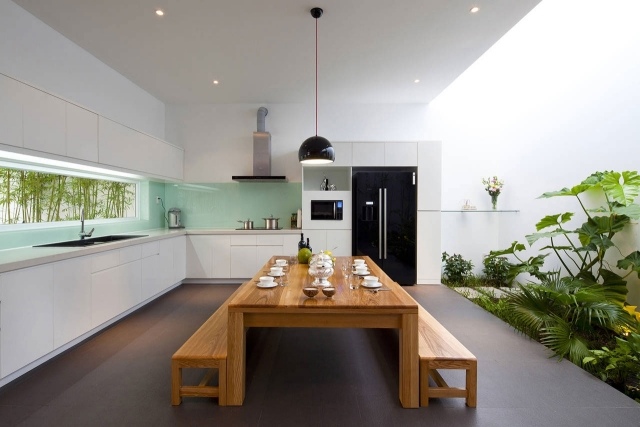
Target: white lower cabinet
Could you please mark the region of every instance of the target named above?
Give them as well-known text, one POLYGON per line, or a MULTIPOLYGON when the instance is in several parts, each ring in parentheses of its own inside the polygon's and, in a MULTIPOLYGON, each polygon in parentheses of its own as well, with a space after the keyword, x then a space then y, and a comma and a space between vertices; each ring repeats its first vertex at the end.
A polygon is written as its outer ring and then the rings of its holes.
POLYGON ((53 267, 51 263, 45 265, 3 273, 0 277, 0 294, 2 298, 0 314, 1 338, 0 373, 2 377, 6 376, 50 352, 54 349, 53 312, 53 295, 54 291, 53 280, 53 267))
POLYGON ((213 236, 205 235, 189 235, 186 244, 186 267, 187 277, 192 278, 211 278, 213 274, 213 236))
POLYGON ((53 316, 54 338, 54 348, 58 348, 90 330, 91 324, 91 258, 86 256, 53 263, 53 316))
POLYGON ((256 273, 257 267, 257 247, 255 244, 252 246, 230 246, 230 276, 233 278, 252 278, 256 273))
POLYGON ((172 243, 173 255, 173 274, 172 279, 170 286, 175 284, 183 280, 187 277, 186 272, 186 268, 187 256, 186 252, 187 244, 187 236, 179 236, 168 240, 172 243))

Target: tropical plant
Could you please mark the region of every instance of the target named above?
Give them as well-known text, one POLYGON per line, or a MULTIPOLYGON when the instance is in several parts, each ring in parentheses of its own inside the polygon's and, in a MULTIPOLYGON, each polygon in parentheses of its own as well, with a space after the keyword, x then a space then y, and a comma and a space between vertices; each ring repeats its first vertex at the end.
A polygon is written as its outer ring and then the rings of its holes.
POLYGON ((506 257, 485 257, 483 260, 483 266, 484 279, 488 285, 499 287, 510 283, 508 280, 508 275, 510 267, 510 263, 506 257))
POLYGON ((536 233, 526 236, 530 246, 543 239, 550 242, 539 250, 543 253, 524 259, 518 256, 518 252, 526 250, 523 244, 515 242, 508 249, 490 252, 489 258, 511 254, 518 261, 510 266, 508 276, 510 280, 525 272, 541 282, 518 286, 520 291, 509 296, 509 302, 516 314, 516 327, 526 333, 535 336, 552 349, 561 357, 567 357, 576 364, 581 365, 584 357, 588 356, 588 344, 604 331, 620 332, 625 328, 634 328, 635 320, 624 308, 627 293, 626 278, 631 274, 640 272, 640 252, 636 251, 613 261, 619 269, 628 270, 623 276, 613 271, 607 252, 613 248, 612 255, 623 254, 612 239, 632 220, 640 218, 640 207, 634 201, 640 192, 640 176, 635 172, 596 172, 574 187, 542 194, 541 198, 562 197, 575 197, 587 220, 578 228, 568 228, 567 224, 576 214, 568 212, 546 216, 536 224, 536 233), (554 254, 561 265, 561 270, 550 272, 541 271, 548 254, 554 254), (593 196, 600 196, 605 204, 595 208, 588 208, 581 196, 588 192, 593 196))
POLYGON ((611 297, 606 288, 600 285, 569 277, 561 277, 559 270, 548 274, 540 284, 520 285, 518 291, 509 293, 506 299, 513 312, 513 327, 540 341, 556 353, 560 358, 565 357, 580 366, 584 358, 589 355, 589 348, 592 342, 597 342, 604 339, 609 335, 621 332, 625 328, 635 328, 636 322, 616 299, 611 297))
POLYGON ((583 365, 590 371, 614 387, 632 397, 640 400, 640 390, 637 383, 640 379, 640 334, 636 333, 630 333, 625 339, 616 336, 616 344, 615 348, 602 347, 602 349, 589 351, 591 354, 583 359, 583 365))
POLYGON ((442 254, 442 260, 444 263, 444 275, 448 283, 459 284, 464 284, 472 275, 473 265, 471 261, 464 259, 460 254, 448 255, 445 251, 442 254))

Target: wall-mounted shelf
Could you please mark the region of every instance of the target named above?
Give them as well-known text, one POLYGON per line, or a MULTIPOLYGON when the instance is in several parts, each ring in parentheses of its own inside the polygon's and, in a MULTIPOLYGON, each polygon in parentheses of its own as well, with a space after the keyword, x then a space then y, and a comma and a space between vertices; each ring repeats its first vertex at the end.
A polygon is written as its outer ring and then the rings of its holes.
POLYGON ((513 213, 517 213, 521 211, 517 210, 492 210, 494 209, 486 210, 463 210, 459 209, 461 210, 441 210, 441 212, 462 212, 466 213, 471 212, 488 212, 492 213, 494 212, 505 213, 509 212, 513 213))

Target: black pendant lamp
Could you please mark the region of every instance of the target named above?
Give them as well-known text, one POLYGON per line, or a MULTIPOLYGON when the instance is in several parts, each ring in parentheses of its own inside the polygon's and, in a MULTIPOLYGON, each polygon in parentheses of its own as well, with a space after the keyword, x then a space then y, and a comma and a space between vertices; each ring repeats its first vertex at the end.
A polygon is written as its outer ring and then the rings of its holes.
POLYGON ((318 25, 317 21, 322 15, 324 11, 320 8, 316 7, 310 10, 312 17, 316 19, 316 28, 315 47, 316 59, 315 68, 316 72, 315 79, 315 114, 316 134, 303 142, 299 149, 298 156, 300 163, 307 165, 320 164, 326 164, 334 162, 335 158, 335 154, 334 149, 329 141, 325 138, 317 135, 318 109, 318 97, 317 93, 318 83, 318 25))

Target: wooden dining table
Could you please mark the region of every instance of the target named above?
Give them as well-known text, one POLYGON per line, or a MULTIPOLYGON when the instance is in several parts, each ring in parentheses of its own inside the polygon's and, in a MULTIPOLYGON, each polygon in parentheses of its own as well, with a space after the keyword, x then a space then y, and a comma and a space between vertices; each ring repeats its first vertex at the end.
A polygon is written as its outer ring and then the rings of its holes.
POLYGON ((277 258, 288 258, 273 256, 256 274, 252 279, 241 286, 228 302, 227 405, 242 405, 245 396, 246 342, 246 329, 252 327, 359 328, 390 328, 399 330, 399 399, 404 408, 417 408, 419 404, 418 316, 418 304, 401 286, 396 283, 368 257, 338 257, 334 274, 327 279, 337 291, 330 299, 320 292, 313 298, 306 297, 301 289, 310 285, 313 278, 308 275, 308 266, 304 264, 290 265, 286 285, 263 289, 257 286, 260 276, 265 276, 277 258), (352 262, 354 258, 364 258, 371 274, 378 277, 384 289, 376 292, 362 286, 357 289, 350 289, 338 267, 343 262, 352 262))

